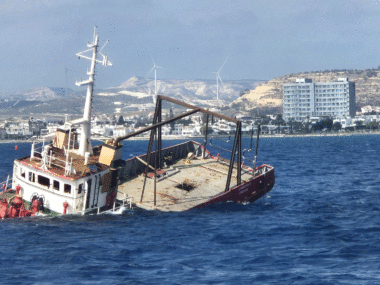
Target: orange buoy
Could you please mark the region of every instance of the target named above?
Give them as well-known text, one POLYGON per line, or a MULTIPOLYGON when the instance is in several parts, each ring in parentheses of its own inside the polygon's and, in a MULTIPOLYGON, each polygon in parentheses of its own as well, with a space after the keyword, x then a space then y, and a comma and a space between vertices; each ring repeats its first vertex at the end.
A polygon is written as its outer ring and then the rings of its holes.
POLYGON ((15 150, 19 149, 18 148, 17 144, 16 146, 15 144, 15 150))

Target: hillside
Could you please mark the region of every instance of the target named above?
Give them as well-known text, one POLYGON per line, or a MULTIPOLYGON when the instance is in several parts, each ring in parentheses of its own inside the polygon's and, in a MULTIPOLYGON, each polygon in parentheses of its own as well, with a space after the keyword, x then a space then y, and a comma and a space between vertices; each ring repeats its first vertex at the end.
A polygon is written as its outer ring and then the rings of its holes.
MULTIPOLYGON (((160 94, 180 99, 183 97, 189 100, 215 100, 217 96, 216 93, 216 80, 186 80, 168 79, 166 80, 157 80, 157 93, 160 94)), ((155 83, 153 79, 150 79, 138 77, 132 77, 118 86, 114 87, 108 88, 105 94, 98 94, 101 95, 114 95, 125 94, 141 98, 145 96, 151 96, 155 90, 155 83)), ((264 81, 256 80, 225 80, 222 85, 219 81, 219 98, 228 102, 231 102, 240 96, 243 91, 253 89, 262 83, 264 81)))
POLYGON ((66 92, 66 88, 62 87, 37 87, 30 90, 27 90, 9 95, 8 96, 3 94, 2 95, 0 99, 6 100, 7 99, 23 101, 46 101, 51 100, 58 99, 71 96, 73 92, 73 90, 69 88, 67 90, 67 95, 65 94, 66 92))
MULTIPOLYGON (((42 87, 0 97, 0 115, 22 115, 46 113, 61 114, 79 114, 83 112, 86 91, 84 87, 78 91, 68 90, 66 97, 64 88, 42 87)), ((171 79, 167 80, 157 80, 158 93, 167 96, 192 104, 202 107, 208 108, 218 106, 225 106, 232 102, 242 94, 260 85, 264 81, 256 80, 227 80, 223 82, 224 84, 219 86, 219 96, 220 100, 216 103, 216 82, 212 80, 178 80, 171 79)), ((96 89, 94 92, 93 109, 94 113, 105 113, 109 114, 116 113, 127 114, 132 107, 144 104, 152 106, 154 90, 154 80, 145 78, 133 77, 116 87, 112 87, 102 90, 96 89)))
POLYGON ((347 77, 350 81, 355 82, 356 92, 356 108, 357 110, 366 105, 380 106, 380 69, 368 69, 366 70, 337 70, 299 73, 287 75, 275 78, 264 83, 249 92, 245 95, 239 98, 229 105, 230 110, 231 109, 242 111, 251 111, 257 109, 269 112, 282 112, 282 106, 283 84, 295 82, 296 78, 310 78, 314 82, 329 82, 334 81, 341 77, 347 77))

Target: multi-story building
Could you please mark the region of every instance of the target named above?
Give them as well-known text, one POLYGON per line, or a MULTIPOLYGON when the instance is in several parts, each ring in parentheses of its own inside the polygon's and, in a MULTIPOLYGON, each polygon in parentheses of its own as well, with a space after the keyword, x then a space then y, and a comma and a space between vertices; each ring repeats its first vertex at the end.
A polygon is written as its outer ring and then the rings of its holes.
POLYGON ((6 130, 7 135, 14 136, 32 136, 33 134, 33 133, 30 127, 30 123, 20 123, 18 124, 12 124, 7 127, 6 130))
POLYGON ((283 85, 283 116, 284 120, 288 121, 292 119, 296 121, 303 121, 313 117, 320 117, 329 116, 334 118, 347 117, 347 116, 354 117, 355 115, 355 82, 348 82, 348 78, 340 78, 335 82, 324 82, 312 83, 311 79, 302 78, 296 80, 296 83, 286 84, 283 85))

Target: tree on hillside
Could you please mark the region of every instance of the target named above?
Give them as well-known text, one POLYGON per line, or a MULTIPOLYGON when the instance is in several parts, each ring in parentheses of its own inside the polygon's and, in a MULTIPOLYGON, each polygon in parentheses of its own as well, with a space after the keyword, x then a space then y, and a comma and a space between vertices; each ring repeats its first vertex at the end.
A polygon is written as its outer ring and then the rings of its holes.
POLYGON ((371 130, 378 129, 379 127, 379 121, 378 123, 375 119, 374 121, 372 121, 366 125, 366 129, 367 128, 371 130))
POLYGON ((191 124, 192 122, 190 118, 185 118, 175 121, 179 124, 184 124, 182 125, 187 126, 191 124))
POLYGON ((120 116, 117 122, 118 125, 123 125, 124 124, 124 120, 123 116, 120 116))
POLYGON ((310 133, 311 128, 311 124, 308 120, 307 122, 304 122, 303 125, 303 132, 306 133, 310 133))
POLYGON ((340 122, 335 122, 333 125, 333 130, 336 131, 337 131, 341 130, 342 126, 340 122))
POLYGON ((313 131, 320 131, 326 129, 330 132, 333 126, 333 119, 331 118, 325 118, 316 122, 313 126, 313 131))
POLYGON ((299 133, 302 132, 304 127, 303 123, 298 121, 294 121, 292 126, 293 132, 299 133))
POLYGON ((146 126, 146 123, 139 121, 135 123, 135 128, 144 127, 146 126))
POLYGON ((281 114, 277 114, 279 115, 276 115, 276 119, 272 121, 272 125, 273 124, 277 126, 286 125, 285 120, 284 122, 283 118, 281 114))
POLYGON ((359 129, 357 130, 362 129, 364 128, 364 124, 363 121, 358 121, 354 124, 356 124, 356 129, 359 129))

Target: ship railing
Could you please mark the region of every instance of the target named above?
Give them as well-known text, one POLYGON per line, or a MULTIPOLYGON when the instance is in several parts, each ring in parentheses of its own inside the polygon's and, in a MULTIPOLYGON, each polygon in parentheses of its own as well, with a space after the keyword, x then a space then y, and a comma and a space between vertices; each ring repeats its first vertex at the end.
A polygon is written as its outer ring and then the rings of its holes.
MULTIPOLYGON (((49 155, 48 158, 47 166, 50 167, 53 165, 54 166, 56 166, 65 169, 66 165, 66 161, 61 160, 57 158, 53 158, 53 156, 49 155), (52 162, 54 161, 57 162, 61 162, 63 165, 56 163, 52 162)), ((34 156, 33 159, 36 159, 41 161, 44 160, 40 157, 38 157, 34 156)), ((38 152, 34 152, 41 155, 43 155, 42 154, 38 152)))
POLYGON ((10 190, 12 185, 12 179, 13 181, 12 174, 11 174, 9 175, 8 175, 7 179, 2 182, 0 182, 0 192, 10 190))
MULTIPOLYGON (((132 209, 133 201, 134 201, 133 197, 127 197, 127 195, 118 191, 118 193, 120 193, 124 195, 123 199, 115 199, 113 206, 111 210, 105 211, 106 212, 114 212, 122 207, 124 207, 128 205, 129 209, 132 209)), ((100 212, 99 207, 98 209, 98 215, 100 212)))
MULTIPOLYGON (((130 210, 132 208, 134 200, 133 197, 127 197, 125 193, 123 193, 121 194, 124 194, 124 198, 122 199, 116 199, 112 206, 112 209, 101 211, 101 209, 102 207, 93 208, 89 208, 83 211, 82 210, 82 215, 92 212, 97 212, 97 214, 109 212, 114 212, 122 207, 128 206, 130 210)), ((121 193, 122 192, 119 192, 117 193, 121 193)))
MULTIPOLYGON (((46 166, 51 167, 52 165, 58 167, 65 169, 67 166, 67 161, 62 160, 57 158, 52 155, 52 151, 50 149, 50 153, 47 155, 47 159, 46 166)), ((42 148, 41 146, 41 148, 37 148, 34 150, 33 155, 31 158, 32 159, 36 159, 42 161, 43 161, 42 148), (35 150, 38 150, 41 149, 41 152, 35 150)))
POLYGON ((129 197, 124 193, 118 191, 118 193, 123 194, 123 199, 115 199, 118 201, 115 201, 113 205, 113 209, 117 208, 116 207, 116 204, 120 204, 120 206, 124 206, 128 205, 131 210, 132 208, 132 204, 133 206, 134 199, 133 197, 129 197))
POLYGON ((85 215, 87 213, 93 212, 97 209, 100 209, 98 208, 89 208, 81 211, 82 215, 85 215))
POLYGON ((266 173, 270 171, 272 169, 266 165, 263 165, 261 166, 255 170, 254 175, 254 176, 258 176, 266 173))

